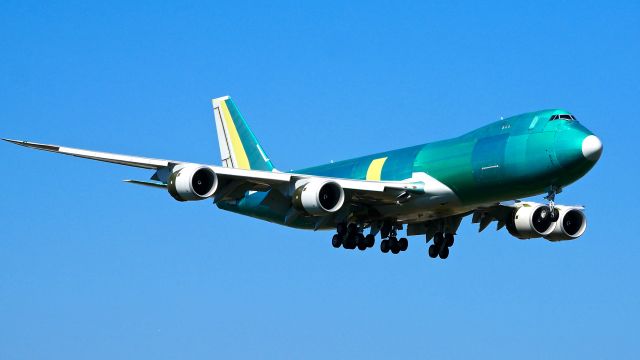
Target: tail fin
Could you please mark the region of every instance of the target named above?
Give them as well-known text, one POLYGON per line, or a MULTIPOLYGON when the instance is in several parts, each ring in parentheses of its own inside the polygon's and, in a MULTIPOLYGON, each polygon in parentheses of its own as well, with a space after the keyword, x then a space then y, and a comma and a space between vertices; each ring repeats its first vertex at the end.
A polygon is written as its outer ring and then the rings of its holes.
POLYGON ((267 156, 248 126, 234 103, 229 96, 217 98, 212 100, 213 108, 220 149, 222 165, 226 167, 257 170, 272 171, 274 170, 273 164, 267 156))

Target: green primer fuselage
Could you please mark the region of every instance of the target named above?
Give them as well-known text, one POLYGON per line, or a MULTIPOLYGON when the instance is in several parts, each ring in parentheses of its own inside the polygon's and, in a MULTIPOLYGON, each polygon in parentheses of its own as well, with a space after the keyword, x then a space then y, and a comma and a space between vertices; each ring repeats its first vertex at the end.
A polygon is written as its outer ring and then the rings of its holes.
MULTIPOLYGON (((470 205, 511 200, 545 193, 553 187, 563 187, 577 180, 588 172, 596 162, 584 159, 582 151, 582 141, 592 133, 577 121, 565 119, 549 120, 553 115, 570 113, 559 109, 527 113, 497 121, 456 138, 375 154, 294 171, 297 173, 330 177, 366 180, 368 171, 374 160, 386 158, 380 173, 380 180, 403 180, 411 178, 414 173, 425 173, 449 187, 456 195, 462 205, 470 205)), ((287 206, 275 209, 266 199, 270 196, 269 192, 256 192, 234 203, 219 203, 219 208, 283 224, 287 206)), ((303 227, 312 226, 312 221, 302 221, 290 226, 303 227)))

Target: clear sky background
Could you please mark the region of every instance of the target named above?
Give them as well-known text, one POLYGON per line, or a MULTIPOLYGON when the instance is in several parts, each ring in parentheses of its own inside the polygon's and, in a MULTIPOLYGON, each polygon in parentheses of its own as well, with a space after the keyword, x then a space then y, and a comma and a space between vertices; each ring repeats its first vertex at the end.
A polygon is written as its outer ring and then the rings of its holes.
POLYGON ((332 249, 329 232, 303 232, 223 212, 207 202, 177 203, 165 192, 121 183, 124 178, 147 179, 151 172, 28 150, 0 143, 3 174, 0 184, 0 359, 375 358, 638 358, 640 314, 638 212, 638 144, 640 113, 640 3, 636 1, 422 2, 204 2, 200 3, 55 1, 41 2, 3 0, 0 4, 0 136, 129 154, 218 164, 219 158, 210 98, 231 94, 276 166, 287 170, 455 136, 505 116, 552 107, 567 108, 604 141, 604 155, 594 170, 559 196, 558 203, 586 205, 590 228, 580 240, 570 242, 520 241, 492 228, 481 233, 466 218, 448 260, 429 259, 423 237, 411 237, 408 251, 399 255, 332 249))

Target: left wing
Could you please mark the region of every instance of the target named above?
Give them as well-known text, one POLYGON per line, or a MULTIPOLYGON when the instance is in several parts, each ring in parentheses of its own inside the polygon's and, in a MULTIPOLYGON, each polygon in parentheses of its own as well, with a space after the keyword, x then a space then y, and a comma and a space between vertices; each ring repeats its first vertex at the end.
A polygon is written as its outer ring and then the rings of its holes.
POLYGON ((353 196, 351 201, 367 205, 400 202, 411 194, 426 194, 423 182, 384 181, 370 181, 339 178, 319 177, 303 174, 250 170, 193 163, 180 161, 150 158, 94 151, 11 139, 1 139, 17 145, 35 149, 99 161, 140 168, 157 170, 152 178, 155 182, 132 180, 125 180, 130 183, 155 187, 166 187, 168 178, 174 167, 192 164, 210 167, 216 174, 224 185, 214 196, 215 201, 232 198, 251 190, 264 190, 268 188, 280 188, 286 193, 290 193, 290 188, 296 188, 298 184, 306 182, 310 179, 325 179, 335 181, 353 196))

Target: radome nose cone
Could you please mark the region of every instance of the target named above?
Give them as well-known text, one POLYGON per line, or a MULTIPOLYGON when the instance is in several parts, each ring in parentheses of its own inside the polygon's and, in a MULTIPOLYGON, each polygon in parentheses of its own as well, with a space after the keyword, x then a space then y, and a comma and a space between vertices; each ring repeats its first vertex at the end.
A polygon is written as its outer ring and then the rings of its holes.
POLYGON ((592 161, 596 161, 600 158, 602 151, 602 147, 603 149, 602 143, 599 138, 594 135, 589 135, 583 140, 582 145, 582 153, 585 158, 592 161))

